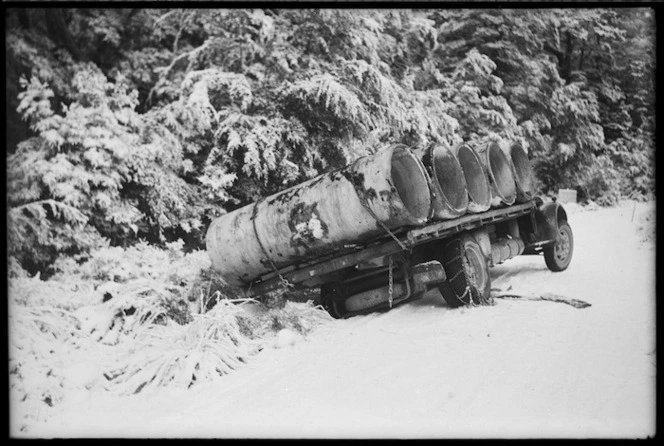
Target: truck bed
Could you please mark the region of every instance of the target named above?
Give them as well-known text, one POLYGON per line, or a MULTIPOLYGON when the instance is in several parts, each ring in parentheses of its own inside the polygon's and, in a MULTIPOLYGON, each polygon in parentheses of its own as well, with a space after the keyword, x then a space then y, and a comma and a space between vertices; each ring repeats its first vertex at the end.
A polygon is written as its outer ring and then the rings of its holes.
MULTIPOLYGON (((257 296, 267 292, 275 290, 282 286, 280 275, 289 282, 295 284, 364 262, 375 258, 393 254, 403 251, 400 245, 387 234, 362 245, 355 245, 342 252, 338 252, 306 262, 295 264, 265 275, 250 284, 247 292, 247 296, 257 296)), ((441 239, 462 231, 477 228, 491 223, 495 223, 526 215, 535 211, 537 207, 535 200, 529 202, 498 209, 493 209, 479 214, 467 214, 456 219, 434 222, 421 227, 407 229, 397 233, 397 237, 401 243, 408 248, 441 239)))

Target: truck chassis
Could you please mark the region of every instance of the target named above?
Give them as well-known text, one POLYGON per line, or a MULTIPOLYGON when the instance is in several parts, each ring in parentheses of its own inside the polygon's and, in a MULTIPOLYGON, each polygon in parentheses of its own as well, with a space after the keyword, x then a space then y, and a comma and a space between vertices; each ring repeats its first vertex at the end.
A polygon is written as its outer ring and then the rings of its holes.
POLYGON ((562 271, 569 265, 573 251, 573 236, 564 208, 554 201, 545 203, 537 196, 532 201, 448 220, 430 223, 421 227, 402 228, 363 244, 349 245, 329 255, 276 270, 251 283, 247 292, 248 296, 258 296, 284 288, 301 287, 321 287, 321 304, 335 317, 343 318, 389 308, 422 297, 426 291, 437 286, 445 300, 452 307, 490 302, 490 280, 488 269, 518 255, 544 255, 547 266, 553 271, 562 271))

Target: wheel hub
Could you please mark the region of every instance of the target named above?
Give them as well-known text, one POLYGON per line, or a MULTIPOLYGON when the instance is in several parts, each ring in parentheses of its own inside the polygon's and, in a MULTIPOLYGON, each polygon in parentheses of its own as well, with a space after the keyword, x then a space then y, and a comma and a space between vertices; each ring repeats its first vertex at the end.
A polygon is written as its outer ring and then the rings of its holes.
POLYGON ((569 253, 570 242, 569 237, 566 231, 560 231, 560 238, 558 242, 555 246, 554 250, 556 258, 560 261, 564 261, 567 257, 569 253))
POLYGON ((479 264, 480 260, 477 253, 472 249, 466 250, 466 254, 463 259, 464 270, 469 281, 477 290, 483 282, 481 275, 482 271, 481 265, 479 264))

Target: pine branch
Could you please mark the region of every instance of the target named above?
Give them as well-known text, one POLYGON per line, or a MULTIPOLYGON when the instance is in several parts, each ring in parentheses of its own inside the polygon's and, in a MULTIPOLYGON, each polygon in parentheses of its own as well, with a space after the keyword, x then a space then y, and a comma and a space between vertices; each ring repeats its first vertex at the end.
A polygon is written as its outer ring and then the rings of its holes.
POLYGON ((189 21, 190 18, 193 17, 196 12, 197 11, 192 11, 182 20, 179 28, 174 40, 173 47, 173 51, 172 49, 173 54, 177 54, 178 48, 178 44, 183 31, 189 21))
POLYGON ((62 216, 67 223, 72 224, 83 224, 87 222, 88 218, 81 212, 77 209, 73 207, 53 199, 46 199, 27 203, 12 208, 8 211, 15 215, 23 210, 33 208, 37 206, 48 205, 57 217, 62 216))
POLYGON ((160 77, 156 84, 150 91, 147 101, 151 103, 155 90, 159 87, 163 85, 171 70, 175 67, 177 63, 185 59, 190 60, 186 71, 190 70, 194 60, 200 53, 209 47, 214 39, 213 38, 209 38, 200 46, 190 51, 180 54, 173 59, 169 66, 156 68, 155 71, 160 73, 160 77))
POLYGON ((159 25, 161 22, 165 20, 169 17, 177 12, 177 10, 171 10, 157 19, 155 22, 155 27, 159 25))

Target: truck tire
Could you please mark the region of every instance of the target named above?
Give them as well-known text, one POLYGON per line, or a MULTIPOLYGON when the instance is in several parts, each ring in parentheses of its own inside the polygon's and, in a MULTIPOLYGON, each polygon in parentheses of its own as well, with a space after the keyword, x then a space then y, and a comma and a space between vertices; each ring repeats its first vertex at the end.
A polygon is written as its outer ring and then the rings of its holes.
POLYGON ((456 308, 464 305, 489 303, 491 284, 488 261, 482 253, 480 246, 473 236, 467 234, 454 238, 445 244, 441 254, 441 260, 447 276, 447 281, 439 285, 439 289, 448 306, 456 308))
POLYGON ((557 272, 564 271, 569 265, 571 261, 573 252, 573 233, 567 221, 561 221, 559 224, 559 237, 557 242, 552 246, 543 249, 545 261, 548 268, 552 271, 557 272))

